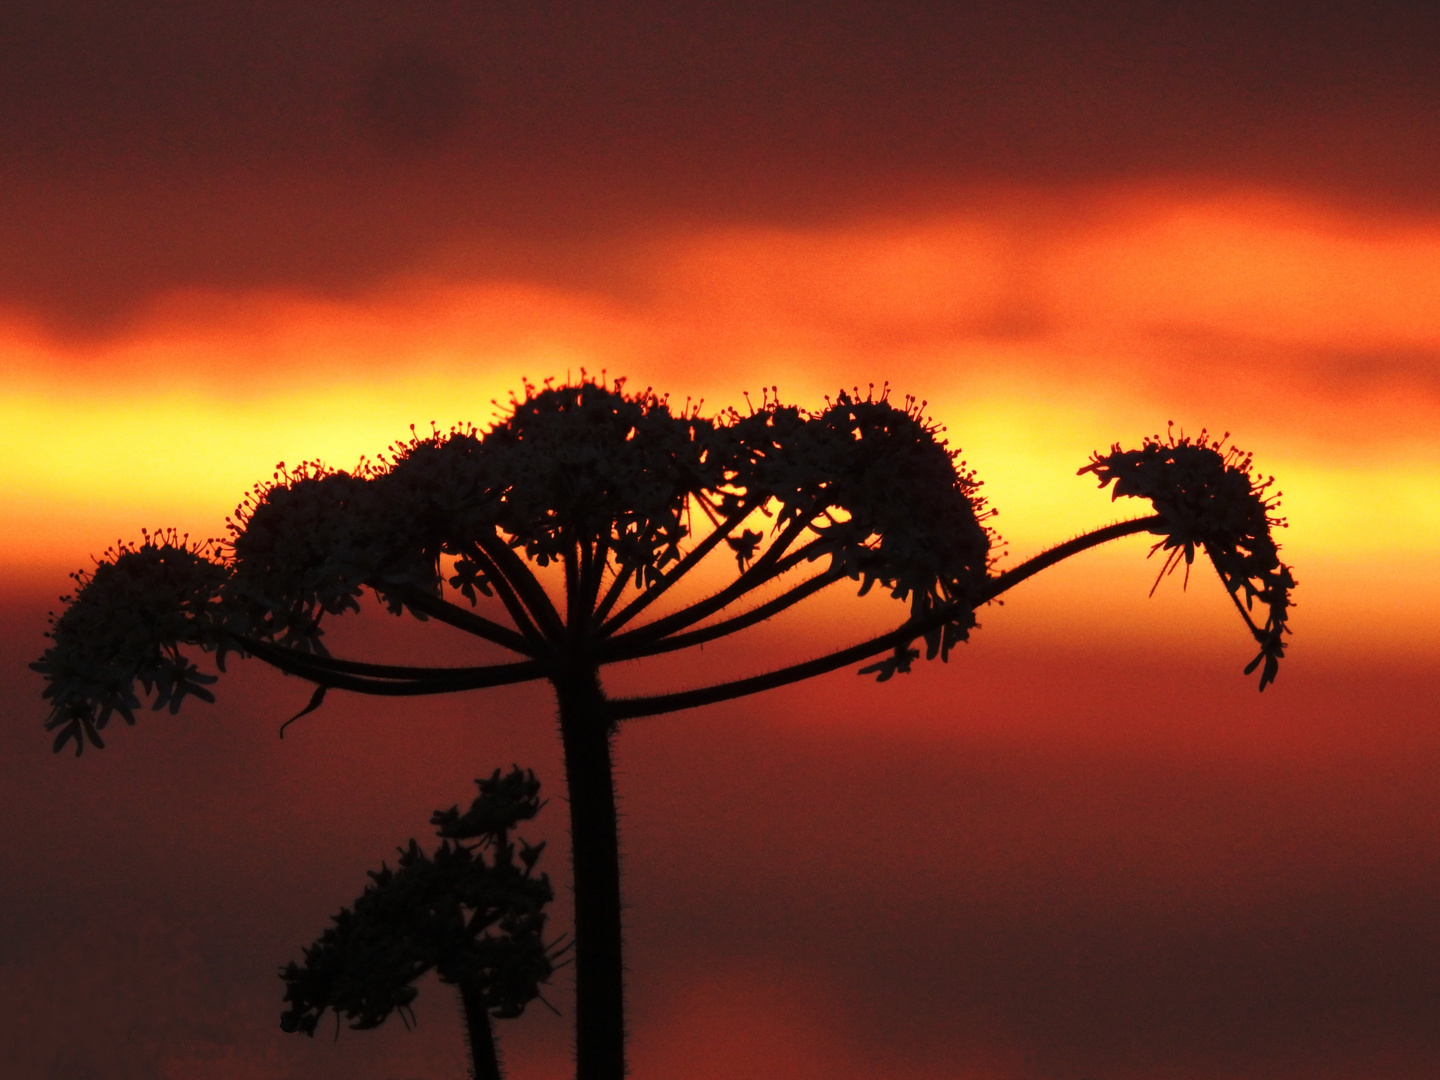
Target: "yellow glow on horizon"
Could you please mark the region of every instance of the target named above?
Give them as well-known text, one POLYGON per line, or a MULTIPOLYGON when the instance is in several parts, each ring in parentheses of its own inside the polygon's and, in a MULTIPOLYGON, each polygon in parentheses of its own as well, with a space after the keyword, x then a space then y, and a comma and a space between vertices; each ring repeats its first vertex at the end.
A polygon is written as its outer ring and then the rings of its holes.
MULTIPOLYGON (((175 524, 197 536, 217 535, 240 498, 278 462, 320 458, 342 469, 429 424, 486 423, 521 379, 607 370, 718 406, 744 406, 742 392, 778 382, 785 397, 813 407, 836 388, 888 377, 899 392, 918 390, 981 478, 1014 561, 1086 529, 1145 511, 1075 475, 1091 453, 1163 429, 1165 420, 1227 424, 1284 493, 1284 553, 1303 585, 1297 624, 1321 635, 1336 620, 1391 642, 1440 639, 1440 363, 1429 350, 1440 350, 1440 222, 1368 222, 1305 204, 1247 193, 1199 198, 1136 190, 1027 213, 1025 201, 979 205, 925 220, 878 220, 823 229, 721 229, 671 236, 622 255, 647 286, 626 297, 528 284, 409 280, 368 298, 330 302, 276 294, 180 295, 164 298, 127 333, 109 341, 62 345, 20 325, 0 326, 0 429, 8 465, 1 479, 0 565, 10 574, 50 575, 148 527, 175 524), (1346 360, 1349 384, 1329 375, 1334 357, 1399 356, 1379 375, 1346 360), (1414 615, 1408 626, 1363 614, 1388 601, 1414 615)), ((1058 575, 1029 587, 1049 611, 1094 609, 1096 591, 1058 575)), ((1106 552, 1088 556, 1091 570, 1131 586, 1153 573, 1141 554, 1133 573, 1106 552)))

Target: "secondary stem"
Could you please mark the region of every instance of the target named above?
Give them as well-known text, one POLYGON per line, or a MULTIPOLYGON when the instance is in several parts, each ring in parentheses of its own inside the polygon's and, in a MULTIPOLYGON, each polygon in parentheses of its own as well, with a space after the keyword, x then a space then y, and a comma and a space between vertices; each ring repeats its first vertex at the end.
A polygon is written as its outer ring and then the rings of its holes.
POLYGON ((490 1016, 484 1002, 483 988, 479 979, 468 979, 458 983, 465 1021, 472 1068, 475 1080, 502 1080, 497 1048, 495 1043, 490 1016))

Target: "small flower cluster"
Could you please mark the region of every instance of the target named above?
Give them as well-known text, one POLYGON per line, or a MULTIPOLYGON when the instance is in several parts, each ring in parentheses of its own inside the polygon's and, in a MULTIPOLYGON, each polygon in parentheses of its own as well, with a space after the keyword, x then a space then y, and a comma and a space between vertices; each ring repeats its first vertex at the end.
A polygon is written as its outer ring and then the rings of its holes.
POLYGON ((1165 436, 1148 437, 1140 449, 1125 451, 1117 443, 1107 455, 1096 454, 1079 473, 1095 473, 1102 488, 1114 483, 1112 498, 1126 496, 1150 499, 1160 520, 1151 531, 1163 537, 1154 549, 1168 552, 1160 576, 1174 569, 1182 559, 1187 567, 1193 562, 1197 546, 1205 550, 1262 649, 1246 669, 1247 675, 1262 665, 1260 689, 1273 681, 1284 651, 1291 592, 1296 584, 1290 568, 1281 562, 1272 530, 1287 524, 1273 512, 1279 507, 1279 494, 1269 494, 1274 478, 1258 479, 1252 475, 1253 457, 1225 444, 1228 434, 1212 441, 1203 429, 1198 437, 1176 436, 1173 429, 1165 436), (1251 614, 1257 600, 1265 612, 1264 624, 1257 624, 1251 614))
MULTIPOLYGON (((994 535, 984 522, 993 515, 979 492, 980 483, 940 436, 942 430, 923 415, 924 402, 907 399, 900 408, 890 402, 887 387, 877 396, 873 388, 864 396, 843 391, 820 413, 808 417, 793 408, 773 405, 733 423, 737 447, 731 456, 731 485, 751 497, 776 501, 778 527, 793 521, 806 522, 819 538, 812 557, 828 556, 834 566, 859 583, 861 596, 879 582, 897 599, 910 601, 912 617, 922 618, 941 606, 959 604, 953 619, 926 632, 927 657, 944 656, 975 626, 973 604, 966 603, 984 585, 990 565, 994 535)), ((868 669, 885 680, 919 654, 906 643, 889 659, 868 669)))
POLYGON ((58 751, 73 740, 78 755, 87 741, 103 748, 101 732, 116 713, 132 726, 141 701, 135 685, 154 696, 153 707, 176 713, 187 696, 214 701, 207 687, 216 677, 200 672, 180 647, 213 648, 217 642, 217 604, 229 572, 210 542, 195 544, 169 530, 155 534, 145 533, 140 545, 120 544, 106 552, 92 572, 72 575, 79 587, 61 615, 51 615, 50 646, 32 668, 47 677, 45 696, 53 706, 46 730, 57 731, 53 748, 58 751))
POLYGON ((282 969, 288 1007, 281 1017, 282 1030, 313 1035, 326 1009, 350 1020, 352 1029, 376 1028, 398 1009, 403 1019, 418 994, 414 982, 433 969, 443 982, 473 988, 490 1014, 502 1018, 519 1016, 551 975, 561 950, 544 942, 545 907, 555 896, 547 875, 533 871, 545 846, 511 842, 510 831, 540 811, 539 784, 533 772, 516 769, 476 781, 480 794, 463 816, 455 806, 431 818, 443 842, 431 857, 413 839, 399 853, 397 868, 368 872, 372 882, 350 908, 343 909, 315 944, 304 949, 304 964, 290 963, 282 969))
POLYGON ((573 386, 526 387, 526 398, 511 400, 509 414, 481 437, 467 430, 415 441, 399 448, 385 485, 403 490, 406 504, 429 520, 444 548, 460 555, 473 540, 498 532, 540 566, 567 556, 578 542, 593 549, 602 545, 623 569, 634 571, 642 582, 654 580, 665 565, 678 559, 688 532, 688 502, 719 485, 723 475, 710 450, 713 425, 687 409, 676 416, 666 399, 647 390, 635 396, 625 394, 623 379, 609 384, 582 380, 573 386))
POLYGON ((235 612, 232 623, 237 631, 279 639, 304 651, 319 651, 319 614, 358 610, 358 598, 375 564, 369 495, 365 478, 331 470, 318 462, 308 462, 292 470, 281 465, 270 483, 256 487, 228 523, 230 534, 229 548, 235 579, 227 594, 235 612))

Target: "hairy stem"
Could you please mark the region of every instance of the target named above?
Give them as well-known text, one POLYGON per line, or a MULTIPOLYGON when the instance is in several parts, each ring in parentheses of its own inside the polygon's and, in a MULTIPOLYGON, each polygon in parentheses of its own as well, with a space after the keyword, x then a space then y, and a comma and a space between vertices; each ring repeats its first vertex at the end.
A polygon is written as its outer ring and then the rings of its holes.
POLYGON ((462 980, 458 985, 466 1028, 467 1042, 472 1070, 476 1080, 503 1080, 490 1017, 484 1003, 483 986, 478 978, 462 980))
POLYGON ((993 578, 977 599, 977 605, 994 599, 1016 585, 1043 570, 1069 557, 1112 540, 1147 531, 1162 521, 1161 515, 1155 515, 1119 522, 1081 535, 1044 551, 1012 569, 993 578))
POLYGON ((613 724, 595 670, 591 667, 555 679, 569 797, 575 916, 576 1018, 577 1080, 625 1080, 622 942, 618 830, 610 752, 613 724))

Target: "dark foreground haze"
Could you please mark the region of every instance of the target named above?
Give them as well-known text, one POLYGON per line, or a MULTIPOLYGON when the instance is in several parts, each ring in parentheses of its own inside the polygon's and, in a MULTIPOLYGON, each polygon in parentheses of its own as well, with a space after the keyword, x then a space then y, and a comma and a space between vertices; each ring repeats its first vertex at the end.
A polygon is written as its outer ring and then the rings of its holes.
MULTIPOLYGON (((636 1075, 795 1077, 1215 1078, 1433 1077, 1440 1059, 1433 1020, 1440 944, 1435 677, 1301 660, 1262 699, 1229 663, 1138 650, 1128 658, 1080 650, 1042 655, 1006 632, 1001 614, 957 659, 885 686, 836 673, 809 689, 626 727, 619 743, 636 1075)), ((298 684, 257 669, 229 679, 222 705, 175 719, 150 713, 101 753, 52 759, 36 737, 35 679, 10 677, 4 704, 7 843, 3 923, 25 931, 5 941, 3 1053, 27 1077, 58 1079, 434 1077, 453 1074, 461 1054, 458 1010, 447 987, 423 985, 418 1026, 305 1040, 280 1033, 280 962, 291 959, 396 844, 423 833, 429 810, 465 797, 474 773, 518 759, 559 780, 558 742, 544 694, 502 692, 401 709, 341 696, 276 740, 276 727, 305 694, 298 684)), ((564 1077, 570 1068, 567 1023, 538 1010, 498 1029, 515 1076, 564 1077)), ((7 606, 4 662, 12 673, 32 653, 38 610, 7 606)), ((555 838, 552 871, 563 865, 562 806, 552 805, 532 831, 555 838)))

